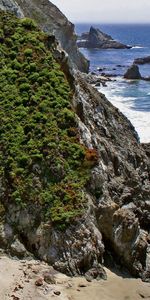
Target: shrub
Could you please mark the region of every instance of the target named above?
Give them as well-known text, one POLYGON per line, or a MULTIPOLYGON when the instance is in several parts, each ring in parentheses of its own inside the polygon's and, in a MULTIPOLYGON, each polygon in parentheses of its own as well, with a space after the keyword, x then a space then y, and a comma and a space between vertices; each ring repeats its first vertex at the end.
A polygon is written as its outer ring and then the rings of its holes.
POLYGON ((32 56, 33 51, 31 50, 33 49, 28 48, 24 50, 24 55, 28 57, 29 55, 29 57, 32 56))
POLYGON ((29 30, 36 29, 37 25, 36 25, 35 21, 32 20, 28 18, 25 18, 21 20, 21 25, 27 29, 29 30))
POLYGON ((30 84, 26 83, 22 83, 22 85, 21 83, 19 87, 20 91, 20 92, 27 91, 29 91, 30 87, 30 84))

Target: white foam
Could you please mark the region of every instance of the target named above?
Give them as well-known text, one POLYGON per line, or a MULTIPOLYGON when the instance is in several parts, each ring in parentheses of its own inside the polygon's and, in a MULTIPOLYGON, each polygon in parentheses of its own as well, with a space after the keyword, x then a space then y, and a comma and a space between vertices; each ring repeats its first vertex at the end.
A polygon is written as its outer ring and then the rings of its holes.
POLYGON ((134 46, 130 49, 142 49, 146 47, 138 46, 134 46))
POLYGON ((119 95, 116 95, 116 92, 123 89, 123 87, 115 86, 112 92, 112 86, 108 88, 99 88, 99 91, 105 94, 106 98, 116 107, 129 119, 135 128, 140 138, 140 141, 146 143, 150 142, 150 112, 146 112, 134 110, 132 109, 133 103, 133 101, 137 98, 131 97, 123 97, 119 95))

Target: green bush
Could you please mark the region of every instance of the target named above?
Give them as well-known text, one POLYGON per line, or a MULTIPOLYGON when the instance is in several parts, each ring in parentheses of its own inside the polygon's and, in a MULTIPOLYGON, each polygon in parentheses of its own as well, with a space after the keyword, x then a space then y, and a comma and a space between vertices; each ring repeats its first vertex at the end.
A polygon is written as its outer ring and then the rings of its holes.
POLYGON ((24 55, 28 57, 29 55, 29 57, 32 56, 33 51, 31 50, 33 49, 28 48, 24 50, 24 55))
POLYGON ((30 88, 30 84, 26 83, 21 83, 23 84, 20 84, 19 88, 21 92, 26 91, 28 91, 30 88))
POLYGON ((21 25, 27 29, 29 30, 36 29, 37 25, 36 25, 35 21, 32 20, 28 18, 25 18, 21 20, 21 25))

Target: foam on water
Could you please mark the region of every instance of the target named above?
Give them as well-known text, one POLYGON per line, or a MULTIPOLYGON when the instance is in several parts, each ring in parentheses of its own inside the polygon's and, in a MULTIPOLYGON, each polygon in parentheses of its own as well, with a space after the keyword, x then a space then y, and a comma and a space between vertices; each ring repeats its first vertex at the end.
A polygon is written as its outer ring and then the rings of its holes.
POLYGON ((150 142, 150 111, 141 111, 137 109, 133 109, 133 104, 136 100, 138 98, 134 97, 127 97, 122 96, 123 90, 126 89, 126 86, 120 86, 116 84, 118 83, 111 82, 107 87, 103 87, 99 88, 99 91, 105 94, 106 98, 116 107, 129 119, 135 128, 139 136, 141 142, 147 143, 150 142))
POLYGON ((130 49, 144 49, 146 47, 138 46, 134 46, 130 49))
MULTIPOLYGON (((102 68, 104 73, 114 75, 117 82, 109 82, 107 87, 104 87, 100 89, 112 103, 122 111, 132 123, 136 129, 140 138, 141 142, 150 142, 150 82, 140 80, 138 81, 125 81, 123 77, 129 66, 131 66, 133 62, 136 58, 149 56, 150 50, 150 24, 94 24, 95 27, 112 36, 116 40, 118 40, 124 44, 134 46, 130 49, 81 49, 81 51, 90 61, 90 70, 99 73, 98 69, 102 68)), ((139 66, 140 72, 143 77, 150 77, 150 69, 149 64, 139 66)), ((89 31, 89 29, 92 24, 78 24, 76 27, 78 34, 89 31)))

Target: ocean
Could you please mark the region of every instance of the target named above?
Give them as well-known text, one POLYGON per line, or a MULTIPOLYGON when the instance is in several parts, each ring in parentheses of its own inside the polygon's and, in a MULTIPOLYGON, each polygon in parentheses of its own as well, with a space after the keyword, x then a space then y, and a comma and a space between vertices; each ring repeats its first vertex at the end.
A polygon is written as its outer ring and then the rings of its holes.
MULTIPOLYGON (((149 56, 150 54, 150 24, 143 25, 123 24, 93 24, 93 26, 112 36, 115 39, 127 45, 131 45, 133 49, 88 49, 80 48, 81 52, 90 60, 90 71, 98 72, 97 68, 105 68, 104 72, 108 74, 116 76, 114 81, 109 82, 106 87, 100 87, 99 90, 106 95, 107 99, 123 113, 133 124, 139 136, 141 142, 150 142, 150 82, 140 80, 130 81, 124 80, 123 75, 127 69, 133 62, 135 58, 149 56)), ((92 24, 76 24, 76 33, 79 34, 89 31, 89 29, 92 24)), ((139 67, 142 76, 150 76, 150 63, 139 67)))

